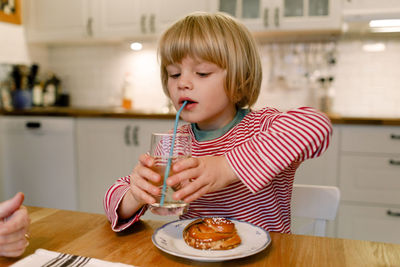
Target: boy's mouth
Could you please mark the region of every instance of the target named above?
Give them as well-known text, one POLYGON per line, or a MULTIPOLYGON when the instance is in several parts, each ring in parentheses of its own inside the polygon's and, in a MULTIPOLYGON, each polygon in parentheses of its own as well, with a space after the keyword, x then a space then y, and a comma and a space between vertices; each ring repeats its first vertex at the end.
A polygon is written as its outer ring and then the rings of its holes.
POLYGON ((187 102, 186 106, 187 105, 192 104, 198 103, 197 102, 187 98, 181 98, 183 99, 179 99, 179 103, 180 107, 186 100, 187 102))

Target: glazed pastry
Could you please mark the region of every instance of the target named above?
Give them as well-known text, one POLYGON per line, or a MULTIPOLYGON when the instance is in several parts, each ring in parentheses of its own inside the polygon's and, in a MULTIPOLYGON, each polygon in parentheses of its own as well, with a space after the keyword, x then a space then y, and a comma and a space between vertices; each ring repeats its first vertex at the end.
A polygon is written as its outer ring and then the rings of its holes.
POLYGON ((234 248, 241 244, 241 240, 237 232, 234 223, 228 219, 224 218, 212 217, 210 218, 204 218, 195 220, 186 226, 183 232, 183 237, 185 241, 188 245, 197 249, 210 250, 226 250, 234 248))

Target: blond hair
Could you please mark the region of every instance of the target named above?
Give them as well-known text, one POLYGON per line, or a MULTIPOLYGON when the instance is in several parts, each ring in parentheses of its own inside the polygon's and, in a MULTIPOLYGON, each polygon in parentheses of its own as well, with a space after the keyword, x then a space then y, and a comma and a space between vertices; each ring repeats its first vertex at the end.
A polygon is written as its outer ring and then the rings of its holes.
POLYGON ((247 106, 250 107, 256 102, 260 91, 262 76, 261 64, 257 46, 251 34, 245 26, 230 16, 222 13, 217 13, 213 14, 201 12, 195 12, 179 20, 164 32, 160 40, 158 50, 159 59, 161 60, 161 79, 164 92, 169 96, 167 85, 168 81, 168 75, 166 68, 169 64, 180 63, 185 56, 201 59, 215 64, 227 71, 225 83, 225 90, 228 97, 239 108, 247 106))

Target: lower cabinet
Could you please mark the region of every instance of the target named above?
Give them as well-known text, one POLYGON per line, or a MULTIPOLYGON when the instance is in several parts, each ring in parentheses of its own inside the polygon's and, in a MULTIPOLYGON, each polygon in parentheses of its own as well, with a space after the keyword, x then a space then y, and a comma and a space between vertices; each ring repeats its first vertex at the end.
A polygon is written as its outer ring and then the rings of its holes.
POLYGON ((333 128, 333 134, 332 141, 328 149, 321 157, 303 162, 295 175, 295 183, 304 184, 331 185, 338 186, 341 192, 341 200, 336 220, 328 223, 327 228, 327 236, 352 239, 367 240, 396 243, 400 243, 400 232, 395 230, 400 224, 400 126, 358 125, 335 124, 333 128))
POLYGON ((1 146, 0 155, 0 178, 2 178, 2 184, 0 188, 2 192, 2 200, 8 199, 14 196, 14 194, 20 191, 25 194, 24 205, 73 210, 77 210, 77 190, 75 136, 75 122, 73 118, 62 118, 42 116, 3 116, 0 120, 0 142, 1 146))
POLYGON ((400 231, 397 230, 400 222, 400 127, 394 126, 343 125, 341 131, 339 171, 339 186, 341 190, 341 204, 339 208, 337 231, 337 237, 344 238, 387 242, 400 244, 400 231))
POLYGON ((400 206, 379 205, 375 205, 360 203, 354 203, 346 202, 341 205, 337 219, 338 223, 338 237, 343 238, 351 239, 375 241, 379 242, 400 243, 400 231, 398 230, 400 223, 400 206))
POLYGON ((129 175, 134 167, 137 163, 140 155, 147 152, 150 144, 150 137, 152 132, 164 132, 173 128, 174 120, 154 119, 120 119, 98 118, 78 118, 76 125, 77 142, 79 193, 79 210, 89 212, 104 213, 103 204, 103 198, 106 191, 118 178, 129 175))

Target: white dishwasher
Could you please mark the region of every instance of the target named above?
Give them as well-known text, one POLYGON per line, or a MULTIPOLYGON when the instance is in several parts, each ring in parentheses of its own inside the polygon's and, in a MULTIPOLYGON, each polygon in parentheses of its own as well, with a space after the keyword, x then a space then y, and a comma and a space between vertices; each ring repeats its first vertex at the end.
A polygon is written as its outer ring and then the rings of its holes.
POLYGON ((64 118, 29 116, 2 116, 2 150, 1 148, 3 162, 2 167, 3 187, 3 196, 10 199, 18 190, 25 194, 25 205, 64 209, 76 210, 78 201, 75 155, 75 127, 73 118, 64 118))

